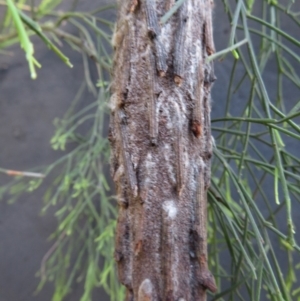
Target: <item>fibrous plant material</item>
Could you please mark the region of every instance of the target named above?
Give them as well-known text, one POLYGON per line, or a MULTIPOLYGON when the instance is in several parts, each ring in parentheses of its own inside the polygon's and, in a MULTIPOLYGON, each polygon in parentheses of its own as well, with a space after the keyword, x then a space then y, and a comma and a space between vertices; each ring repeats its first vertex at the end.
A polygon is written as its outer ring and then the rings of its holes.
POLYGON ((117 227, 115 256, 120 280, 126 287, 126 301, 157 301, 162 300, 173 301, 197 301, 206 299, 206 289, 216 292, 217 288, 213 277, 208 268, 207 239, 207 190, 210 184, 210 162, 212 154, 212 139, 210 129, 210 88, 215 79, 212 63, 207 63, 206 58, 214 52, 211 21, 212 5, 210 0, 186 0, 175 14, 163 25, 158 22, 174 2, 165 0, 156 1, 152 0, 119 0, 119 13, 113 40, 115 50, 111 104, 110 139, 112 150, 112 173, 117 189, 119 209, 119 215, 117 227))

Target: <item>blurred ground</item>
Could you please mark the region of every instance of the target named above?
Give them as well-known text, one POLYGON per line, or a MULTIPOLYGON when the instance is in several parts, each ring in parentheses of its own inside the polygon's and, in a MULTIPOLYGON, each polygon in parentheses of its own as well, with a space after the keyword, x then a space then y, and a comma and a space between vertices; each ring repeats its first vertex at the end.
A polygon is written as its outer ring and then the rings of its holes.
MULTIPOLYGON (((0 142, 1 146, 0 159, 0 166, 4 168, 22 170, 29 170, 36 166, 43 166, 53 162, 60 157, 59 153, 52 150, 49 143, 54 131, 53 121, 55 117, 62 117, 73 99, 83 79, 82 55, 65 46, 64 51, 73 63, 74 68, 70 69, 65 65, 37 39, 33 39, 36 48, 35 52, 37 60, 42 64, 42 69, 37 70, 38 74, 37 80, 31 81, 23 51, 16 47, 11 48, 11 55, 0 55, 0 142)), ((39 269, 42 258, 54 242, 47 242, 47 239, 56 227, 56 221, 52 215, 43 216, 39 215, 42 205, 43 188, 31 195, 27 194, 14 204, 9 205, 5 202, 0 202, 0 301, 51 301, 52 286, 48 284, 43 291, 36 296, 33 295, 39 281, 34 275, 39 269)), ((108 1, 79 1, 79 7, 83 10, 90 10, 108 1)), ((77 287, 65 300, 79 300, 81 290, 77 287)), ((107 300, 100 289, 94 296, 99 300, 107 300)), ((0 175, 0 183, 7 181, 7 177, 0 175)), ((89 102, 89 97, 93 99, 91 95, 86 95, 86 101, 89 102)), ((74 1, 63 1, 68 5, 74 1)))

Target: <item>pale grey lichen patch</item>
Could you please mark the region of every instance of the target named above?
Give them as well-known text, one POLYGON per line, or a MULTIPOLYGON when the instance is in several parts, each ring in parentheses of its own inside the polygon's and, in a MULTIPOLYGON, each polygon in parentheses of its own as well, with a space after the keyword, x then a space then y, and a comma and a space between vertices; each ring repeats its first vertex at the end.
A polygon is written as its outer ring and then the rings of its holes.
POLYGON ((164 210, 167 214, 170 219, 175 219, 177 214, 177 208, 175 202, 171 200, 167 201, 166 200, 163 204, 163 208, 164 210))
POLYGON ((139 288, 138 297, 138 301, 145 301, 149 300, 150 301, 153 293, 153 286, 150 280, 151 279, 145 279, 141 284, 139 288))
POLYGON ((175 168, 171 159, 172 157, 172 149, 170 145, 171 144, 166 144, 165 143, 163 152, 166 164, 166 167, 169 178, 171 183, 174 185, 176 184, 176 177, 175 168))

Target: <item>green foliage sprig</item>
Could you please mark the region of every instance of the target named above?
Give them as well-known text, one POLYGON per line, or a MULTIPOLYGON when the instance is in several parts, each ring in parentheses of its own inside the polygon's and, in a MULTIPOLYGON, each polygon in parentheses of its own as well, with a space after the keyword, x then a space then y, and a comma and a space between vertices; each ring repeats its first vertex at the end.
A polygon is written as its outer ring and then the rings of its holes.
MULTIPOLYGON (((54 178, 53 182, 46 189, 42 214, 46 214, 50 207, 54 207, 58 225, 56 231, 49 237, 54 243, 42 260, 40 270, 37 274, 41 280, 36 292, 39 292, 47 281, 54 281, 53 301, 64 300, 76 282, 82 282, 85 291, 79 301, 90 301, 94 288, 101 287, 110 295, 111 300, 121 300, 123 296, 123 290, 118 282, 113 258, 114 246, 114 234, 116 223, 116 211, 115 200, 108 183, 109 146, 106 137, 105 119, 107 120, 107 105, 109 94, 109 71, 111 64, 111 53, 108 49, 113 23, 95 15, 113 6, 100 7, 97 11, 83 13, 71 11, 67 12, 57 12, 53 10, 62 1, 42 1, 38 7, 31 8, 22 3, 14 3, 14 8, 24 31, 23 35, 29 40, 30 35, 36 35, 68 65, 68 60, 53 43, 60 45, 62 40, 66 41, 71 47, 82 54, 84 65, 83 81, 73 102, 63 118, 54 120, 56 131, 50 142, 53 149, 62 152, 61 158, 52 164, 35 172, 12 171, 1 168, 0 172, 17 177, 12 182, 5 186, 0 188, 0 197, 6 197, 11 196, 10 203, 16 200, 22 193, 35 191, 43 182, 43 178, 54 178), (87 90, 94 95, 95 100, 82 108, 83 95, 87 90), (91 73, 88 61, 90 57, 95 64, 98 78, 97 84, 91 73), (71 34, 65 30, 62 21, 67 22, 78 30, 78 35, 71 34), (27 15, 28 11, 34 12, 36 20, 27 15), (43 17, 48 17, 47 21, 43 22, 43 17), (102 28, 98 25, 103 24, 106 28, 102 28)), ((13 26, 4 30, 10 32, 0 35, 1 46, 6 47, 19 41, 15 39, 17 32, 13 26)))
POLYGON ((231 24, 231 32, 228 48, 216 53, 212 59, 216 58, 234 50, 234 58, 227 95, 224 117, 211 121, 216 140, 215 156, 212 171, 212 188, 209 194, 210 200, 210 219, 214 226, 210 233, 210 246, 215 257, 213 261, 216 274, 220 276, 219 285, 227 285, 229 288, 214 296, 213 300, 239 300, 261 300, 267 297, 271 300, 300 300, 299 287, 297 283, 294 259, 299 262, 300 248, 296 239, 292 211, 299 206, 300 195, 299 186, 299 160, 287 146, 292 140, 299 141, 300 129, 296 120, 299 115, 299 99, 287 100, 285 96, 289 85, 299 86, 299 77, 291 62, 295 61, 299 64, 299 58, 294 49, 300 46, 299 42, 287 32, 281 29, 281 18, 285 17, 297 22, 299 27, 298 17, 291 11, 290 3, 285 8, 276 2, 248 3, 240 0, 233 6, 226 0, 222 0, 231 24), (263 76, 266 66, 271 63, 277 65, 277 70, 272 83, 276 96, 271 98, 263 76), (241 114, 232 117, 233 98, 241 89, 248 89, 248 99, 239 100, 241 114), (231 265, 229 270, 222 267, 221 254, 225 247, 231 259, 231 265), (277 256, 279 249, 280 245, 286 255, 286 263, 281 262, 277 256), (279 221, 284 210, 286 215, 286 228, 279 227, 279 221), (256 15, 252 12, 261 5, 261 15, 256 15), (244 73, 243 77, 238 77, 238 68, 244 73), (234 46, 242 43, 245 45, 241 49, 234 46), (256 47, 257 41, 261 42, 260 47, 256 47), (290 106, 292 100, 295 107, 290 106))

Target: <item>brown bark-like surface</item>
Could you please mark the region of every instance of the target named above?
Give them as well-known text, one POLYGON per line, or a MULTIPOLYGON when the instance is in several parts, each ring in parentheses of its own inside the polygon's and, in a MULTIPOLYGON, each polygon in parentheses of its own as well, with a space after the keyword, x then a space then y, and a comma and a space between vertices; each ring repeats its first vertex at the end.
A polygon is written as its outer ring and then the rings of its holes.
POLYGON ((160 19, 174 4, 175 0, 120 0, 118 18, 113 40, 115 51, 111 102, 110 138, 112 149, 111 167, 118 194, 119 214, 117 225, 115 257, 120 281, 127 288, 126 301, 206 301, 206 290, 217 291, 214 279, 208 268, 207 259, 207 190, 210 184, 210 162, 212 154, 212 140, 210 128, 210 93, 211 85, 215 79, 212 64, 206 62, 206 58, 214 52, 211 18, 212 4, 211 0, 186 0, 176 13, 164 24, 160 24, 160 19))

